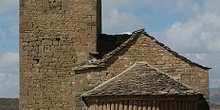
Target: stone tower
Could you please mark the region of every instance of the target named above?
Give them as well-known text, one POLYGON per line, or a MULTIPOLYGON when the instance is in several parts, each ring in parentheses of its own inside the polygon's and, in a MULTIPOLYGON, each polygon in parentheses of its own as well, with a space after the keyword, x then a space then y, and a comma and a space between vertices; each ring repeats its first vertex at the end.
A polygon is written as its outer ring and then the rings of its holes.
POLYGON ((74 99, 75 95, 75 84, 74 75, 70 75, 73 66, 77 63, 83 61, 88 60, 93 58, 91 54, 96 54, 96 42, 97 38, 101 33, 101 0, 20 0, 20 70, 20 110, 73 110, 75 107, 74 99))

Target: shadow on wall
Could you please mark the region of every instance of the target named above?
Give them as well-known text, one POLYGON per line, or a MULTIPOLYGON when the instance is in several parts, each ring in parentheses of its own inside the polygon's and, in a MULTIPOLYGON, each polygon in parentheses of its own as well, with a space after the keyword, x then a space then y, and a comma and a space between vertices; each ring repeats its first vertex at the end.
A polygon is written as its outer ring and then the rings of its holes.
POLYGON ((198 107, 198 110, 210 110, 210 107, 208 103, 207 102, 203 96, 200 100, 198 107))

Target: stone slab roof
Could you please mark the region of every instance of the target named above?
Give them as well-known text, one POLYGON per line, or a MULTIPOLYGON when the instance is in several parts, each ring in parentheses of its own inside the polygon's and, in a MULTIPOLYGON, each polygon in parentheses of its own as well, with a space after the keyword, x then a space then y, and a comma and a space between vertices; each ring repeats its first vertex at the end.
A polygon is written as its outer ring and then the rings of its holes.
POLYGON ((91 90, 83 94, 82 97, 95 96, 129 96, 133 95, 131 96, 137 95, 135 96, 146 95, 197 95, 201 93, 195 91, 173 79, 165 73, 153 68, 152 66, 145 62, 138 62, 128 69, 120 74, 105 82, 91 90))
MULTIPOLYGON (((131 36, 128 35, 124 37, 126 38, 121 38, 121 41, 113 40, 109 40, 110 41, 109 44, 106 44, 108 41, 104 43, 106 45, 104 46, 100 43, 98 43, 99 48, 98 46, 99 53, 102 55, 96 55, 98 56, 97 59, 94 59, 90 61, 83 62, 79 64, 75 65, 76 66, 72 69, 75 71, 81 71, 86 70, 92 68, 102 67, 106 67, 106 64, 108 61, 110 59, 118 52, 122 50, 127 45, 131 42, 135 40, 143 34, 151 39, 166 50, 168 51, 177 57, 190 64, 193 65, 197 66, 204 69, 211 69, 211 68, 203 66, 195 62, 193 62, 185 57, 179 54, 168 47, 162 43, 157 40, 153 37, 147 34, 144 30, 145 29, 139 29, 141 30, 134 31, 131 36), (108 47, 106 46, 110 46, 106 51, 103 51, 108 47), (110 43, 115 44, 111 46, 110 43), (119 42, 117 43, 111 43, 113 42, 119 42), (115 46, 120 45, 117 47, 115 46), (102 48, 103 46, 105 48, 102 48)), ((115 37, 120 36, 118 37, 123 37, 123 35, 116 35, 115 37)), ((103 35, 106 37, 110 36, 111 35, 103 35)), ((118 38, 114 38, 116 39, 118 38)), ((101 39, 100 41, 102 41, 101 39)), ((111 36, 112 37, 114 36, 111 36)))

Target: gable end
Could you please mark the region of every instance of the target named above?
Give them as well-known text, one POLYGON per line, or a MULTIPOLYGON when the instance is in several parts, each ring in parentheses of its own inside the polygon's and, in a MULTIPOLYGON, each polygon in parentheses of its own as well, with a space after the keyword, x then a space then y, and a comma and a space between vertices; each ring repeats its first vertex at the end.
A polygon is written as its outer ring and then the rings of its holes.
POLYGON ((166 50, 174 55, 174 56, 179 58, 189 64, 192 65, 199 67, 206 70, 212 69, 211 68, 203 66, 197 63, 192 61, 185 57, 181 55, 167 46, 164 44, 160 42, 152 36, 151 36, 145 32, 142 34, 144 34, 152 40, 156 42, 154 43, 156 43, 162 47, 166 50))
POLYGON ((127 39, 127 40, 115 49, 112 51, 106 54, 100 59, 95 59, 77 64, 73 69, 75 71, 82 71, 87 70, 93 68, 99 68, 106 67, 106 63, 119 52, 124 49, 124 47, 128 45, 130 42, 138 40, 136 39, 142 35, 146 35, 145 36, 150 38, 153 41, 159 45, 172 54, 176 57, 179 58, 185 62, 191 65, 192 65, 196 66, 205 70, 207 70, 211 69, 211 68, 203 66, 195 62, 193 62, 185 57, 181 55, 174 51, 170 48, 164 44, 155 39, 154 37, 149 35, 148 33, 143 30, 145 29, 141 29, 133 32, 131 37, 127 39))

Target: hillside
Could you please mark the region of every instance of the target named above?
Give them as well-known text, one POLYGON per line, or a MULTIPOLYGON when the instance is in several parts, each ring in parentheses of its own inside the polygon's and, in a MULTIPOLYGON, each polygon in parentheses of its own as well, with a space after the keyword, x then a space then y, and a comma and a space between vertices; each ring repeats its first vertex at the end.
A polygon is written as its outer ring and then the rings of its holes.
POLYGON ((19 102, 17 98, 0 98, 0 110, 18 110, 19 106, 19 102))
POLYGON ((220 105, 215 105, 211 104, 210 106, 210 110, 220 110, 220 105))
POLYGON ((220 89, 218 88, 210 88, 210 103, 218 105, 220 105, 220 89))

